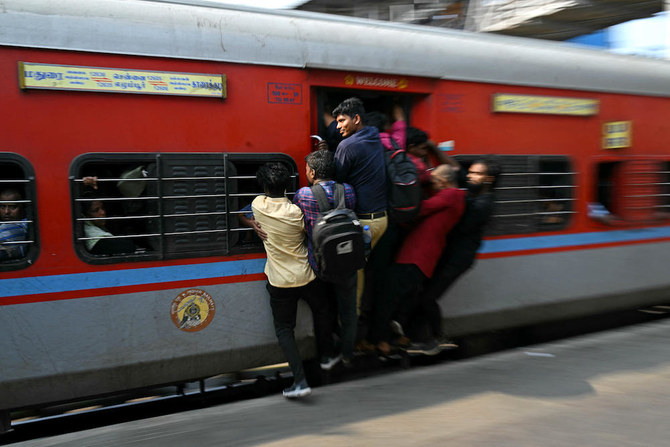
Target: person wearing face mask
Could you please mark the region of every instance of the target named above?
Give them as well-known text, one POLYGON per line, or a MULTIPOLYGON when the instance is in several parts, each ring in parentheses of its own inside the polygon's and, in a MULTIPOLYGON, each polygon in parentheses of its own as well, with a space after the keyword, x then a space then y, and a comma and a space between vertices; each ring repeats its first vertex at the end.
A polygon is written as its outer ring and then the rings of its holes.
MULTIPOLYGON (((472 163, 468 169, 466 185, 467 190, 465 210, 459 222, 447 236, 447 242, 444 250, 438 262, 433 275, 426 283, 422 295, 422 306, 424 306, 424 314, 428 316, 429 338, 425 343, 431 345, 421 352, 435 354, 440 351, 435 348, 435 341, 442 345, 454 347, 453 342, 447 340, 442 332, 442 317, 438 301, 447 289, 464 273, 474 265, 476 254, 480 246, 485 228, 491 217, 494 205, 494 189, 501 171, 500 165, 494 156, 487 156, 472 163)), ((392 326, 397 335, 404 335, 404 328, 394 320, 392 326)))

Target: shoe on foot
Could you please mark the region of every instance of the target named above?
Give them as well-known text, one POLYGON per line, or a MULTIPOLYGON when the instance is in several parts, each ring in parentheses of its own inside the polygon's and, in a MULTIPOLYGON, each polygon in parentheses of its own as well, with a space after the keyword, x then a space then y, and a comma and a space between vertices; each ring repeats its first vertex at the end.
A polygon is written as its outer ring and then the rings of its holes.
POLYGON ((330 370, 338 363, 342 360, 342 355, 340 354, 334 357, 323 357, 320 362, 320 365, 321 369, 326 371, 330 370))
POLYGON ((455 349, 459 347, 459 345, 452 340, 445 337, 441 337, 437 339, 439 344, 440 349, 444 350, 455 349))
POLYGON ((311 389, 304 379, 300 384, 294 383, 289 387, 283 390, 283 396, 290 399, 305 397, 311 394, 311 389))
POLYGON ((392 330, 393 333, 400 336, 405 336, 405 334, 402 326, 399 322, 395 320, 391 320, 390 322, 390 326, 392 330))
POLYGON ((375 346, 368 342, 368 341, 364 339, 359 341, 356 345, 355 350, 362 353, 366 354, 375 352, 375 346))
POLYGON ((382 356, 387 356, 391 354, 391 347, 388 342, 382 341, 378 343, 376 347, 380 354, 384 355, 382 356))
POLYGON ((426 342, 420 343, 411 343, 409 347, 406 349, 407 353, 412 354, 420 354, 432 356, 439 354, 441 351, 440 346, 436 339, 431 339, 426 342))
POLYGON ((408 337, 401 335, 399 336, 398 336, 393 340, 393 344, 398 347, 402 348, 406 348, 410 346, 411 342, 411 341, 408 337))

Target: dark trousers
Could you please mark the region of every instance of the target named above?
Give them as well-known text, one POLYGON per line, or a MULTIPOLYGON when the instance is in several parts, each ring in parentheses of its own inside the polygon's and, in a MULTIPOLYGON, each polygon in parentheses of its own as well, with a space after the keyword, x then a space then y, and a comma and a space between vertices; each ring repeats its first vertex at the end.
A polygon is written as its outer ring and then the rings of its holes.
POLYGON ((332 335, 332 325, 328 310, 328 301, 323 282, 319 278, 301 287, 280 288, 267 284, 273 316, 275 331, 280 346, 292 371, 296 384, 306 379, 294 332, 296 323, 297 305, 299 299, 305 300, 311 309, 314 322, 314 329, 318 352, 322 356, 333 356, 332 335))
POLYGON ((416 264, 395 264, 390 268, 389 287, 389 299, 395 312, 396 320, 407 330, 411 318, 416 312, 422 303, 421 291, 427 278, 416 264))
POLYGON ((394 266, 393 261, 404 236, 404 230, 390 219, 387 229, 368 259, 364 298, 362 308, 365 315, 365 326, 361 328, 362 337, 373 343, 387 340, 389 335, 387 330, 390 316, 396 304, 390 301, 389 280, 393 274, 389 270, 394 266), (369 271, 375 271, 372 276, 369 271))
POLYGON ((358 322, 357 307, 357 274, 353 273, 349 278, 337 283, 330 284, 336 305, 337 311, 336 313, 339 318, 341 346, 342 356, 347 359, 352 359, 356 339, 358 322))
POLYGON ((470 268, 472 264, 467 265, 450 263, 442 261, 438 264, 432 277, 426 283, 417 306, 418 318, 423 318, 428 324, 432 336, 438 338, 442 336, 442 316, 438 301, 441 297, 458 278, 470 268))

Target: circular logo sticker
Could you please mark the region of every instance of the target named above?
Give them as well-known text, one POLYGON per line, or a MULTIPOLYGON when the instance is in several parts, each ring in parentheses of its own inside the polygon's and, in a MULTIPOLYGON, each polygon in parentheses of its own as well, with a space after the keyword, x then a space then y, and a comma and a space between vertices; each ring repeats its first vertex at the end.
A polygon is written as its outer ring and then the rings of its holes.
POLYGON ((210 295, 204 291, 199 289, 189 289, 177 296, 173 301, 171 307, 171 318, 176 327, 187 332, 194 332, 202 330, 209 325, 213 318, 215 313, 215 305, 214 301, 210 295))

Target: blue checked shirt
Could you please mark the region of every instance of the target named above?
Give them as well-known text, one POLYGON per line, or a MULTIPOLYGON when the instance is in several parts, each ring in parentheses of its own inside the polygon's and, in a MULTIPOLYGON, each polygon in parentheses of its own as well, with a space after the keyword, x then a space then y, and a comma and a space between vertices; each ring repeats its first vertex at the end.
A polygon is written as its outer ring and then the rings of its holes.
POLYGON ((23 257, 26 249, 24 244, 5 244, 5 242, 13 242, 26 240, 28 221, 23 222, 0 223, 0 259, 11 259, 23 257))
MULTIPOLYGON (((305 226, 308 238, 308 261, 314 271, 318 271, 313 255, 312 236, 312 228, 319 214, 319 210, 317 201, 309 187, 302 187, 295 195, 292 202, 303 211, 305 226)), ((356 198, 354 190, 351 185, 344 183, 345 191, 345 204, 347 208, 354 210, 356 205, 356 198)), ((327 197, 331 205, 333 205, 333 186, 336 182, 331 180, 318 183, 324 188, 327 197)))

